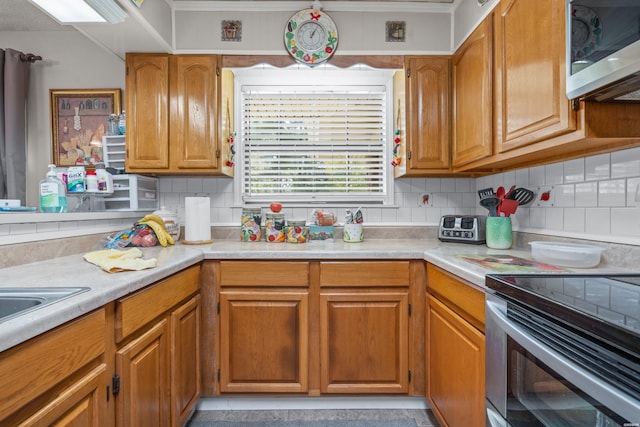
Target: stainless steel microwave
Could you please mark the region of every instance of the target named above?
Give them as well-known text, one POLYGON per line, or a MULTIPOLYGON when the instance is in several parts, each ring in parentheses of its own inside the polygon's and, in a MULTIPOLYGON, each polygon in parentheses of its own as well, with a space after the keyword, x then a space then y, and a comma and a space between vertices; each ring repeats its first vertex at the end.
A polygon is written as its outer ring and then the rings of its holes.
POLYGON ((617 101, 640 102, 640 0, 566 0, 567 8, 567 80, 566 85, 568 98, 582 98, 595 101, 617 101))

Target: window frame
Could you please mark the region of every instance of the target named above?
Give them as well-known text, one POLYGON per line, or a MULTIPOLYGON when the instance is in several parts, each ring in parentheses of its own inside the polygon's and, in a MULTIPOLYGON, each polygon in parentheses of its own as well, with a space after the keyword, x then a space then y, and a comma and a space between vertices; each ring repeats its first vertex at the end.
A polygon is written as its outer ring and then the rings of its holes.
MULTIPOLYGON (((393 169, 391 165, 394 131, 393 126, 393 75, 398 69, 375 69, 365 65, 360 65, 342 69, 326 64, 312 68, 306 66, 296 65, 284 68, 278 68, 263 64, 258 66, 230 70, 234 73, 234 115, 238 124, 242 115, 242 86, 268 86, 274 84, 283 84, 287 82, 296 82, 291 86, 312 85, 333 86, 338 85, 355 87, 354 80, 358 86, 385 86, 386 132, 383 152, 384 182, 384 193, 369 200, 355 201, 360 206, 375 206, 379 207, 392 206, 394 201, 393 169)), ((242 131, 242 126, 236 126, 236 172, 234 176, 234 206, 262 206, 268 203, 267 197, 250 201, 244 200, 244 145, 242 131)), ((289 207, 333 206, 340 207, 354 205, 354 198, 347 195, 334 195, 328 200, 316 200, 313 196, 306 200, 292 200, 291 196, 283 195, 282 200, 289 207)))

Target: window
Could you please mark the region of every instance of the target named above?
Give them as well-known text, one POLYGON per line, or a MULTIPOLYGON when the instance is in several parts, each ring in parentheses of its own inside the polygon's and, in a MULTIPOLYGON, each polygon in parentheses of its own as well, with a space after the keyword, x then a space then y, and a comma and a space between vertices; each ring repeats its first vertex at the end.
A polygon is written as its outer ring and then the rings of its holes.
POLYGON ((387 203, 390 198, 388 157, 390 132, 389 123, 391 71, 370 71, 321 70, 308 68, 301 70, 276 70, 268 76, 261 69, 258 78, 249 78, 241 73, 236 73, 236 89, 239 121, 237 145, 241 148, 238 157, 240 194, 244 203, 256 203, 277 200, 295 203, 387 203))

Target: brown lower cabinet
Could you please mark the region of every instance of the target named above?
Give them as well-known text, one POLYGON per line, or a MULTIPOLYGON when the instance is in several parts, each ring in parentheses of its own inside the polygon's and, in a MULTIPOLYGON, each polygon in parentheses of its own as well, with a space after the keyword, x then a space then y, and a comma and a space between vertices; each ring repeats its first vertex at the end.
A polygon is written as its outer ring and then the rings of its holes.
POLYGON ((200 395, 200 327, 201 323, 200 292, 200 265, 187 269, 159 282, 5 351, 0 354, 0 426, 184 426, 200 395))
POLYGON ((423 261, 294 261, 208 261, 205 268, 215 280, 211 287, 220 290, 214 298, 219 304, 217 331, 211 348, 217 349, 213 370, 204 374, 204 384, 212 381, 218 386, 206 389, 205 394, 236 393, 302 393, 306 395, 364 393, 424 394, 424 358, 410 356, 412 351, 424 355, 420 340, 413 341, 410 337, 424 335, 424 321, 421 315, 411 316, 411 303, 419 298, 422 281, 415 279, 425 267, 423 261), (417 375, 410 380, 411 370, 417 375))
POLYGON ((484 293, 441 269, 428 263, 427 270, 426 337, 427 398, 441 426, 455 427, 460 426, 485 427, 485 346, 484 323, 484 293))

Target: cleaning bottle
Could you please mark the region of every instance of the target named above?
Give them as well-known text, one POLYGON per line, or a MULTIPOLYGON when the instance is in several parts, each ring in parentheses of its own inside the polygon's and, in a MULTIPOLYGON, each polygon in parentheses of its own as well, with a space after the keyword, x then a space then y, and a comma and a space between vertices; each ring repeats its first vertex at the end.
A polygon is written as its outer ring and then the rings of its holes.
POLYGON ((45 179, 41 180, 39 184, 40 206, 40 211, 44 213, 54 213, 67 212, 67 198, 64 184, 57 176, 54 164, 50 164, 45 179))

